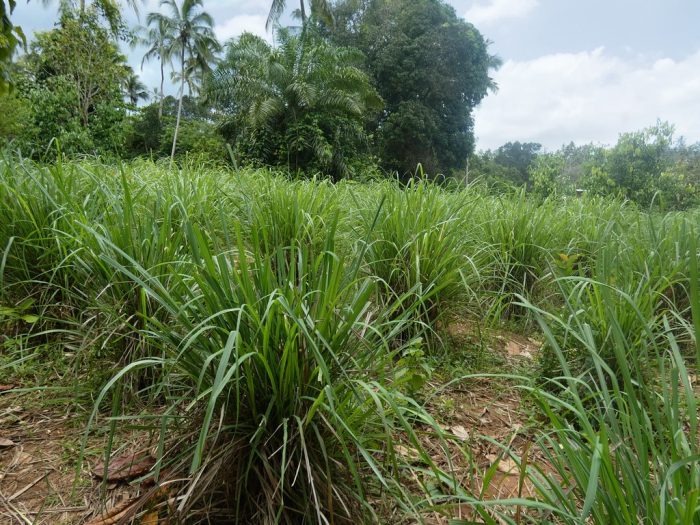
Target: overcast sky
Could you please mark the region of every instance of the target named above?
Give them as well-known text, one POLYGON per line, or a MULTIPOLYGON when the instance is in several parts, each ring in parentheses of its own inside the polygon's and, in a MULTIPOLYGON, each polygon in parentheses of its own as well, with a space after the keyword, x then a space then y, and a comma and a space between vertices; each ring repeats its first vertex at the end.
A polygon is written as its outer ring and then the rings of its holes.
MULTIPOLYGON (((554 149, 565 143, 613 143, 620 132, 636 130, 654 124, 657 119, 670 121, 689 142, 700 141, 700 0, 447 0, 462 17, 474 24, 492 43, 491 50, 503 59, 504 65, 494 75, 500 89, 483 100, 475 115, 477 147, 481 149, 493 148, 513 140, 541 142, 547 149, 554 149)), ((247 30, 270 38, 264 27, 270 0, 204 0, 205 9, 214 16, 216 34, 223 41, 247 30)), ((55 7, 44 7, 40 0, 19 1, 13 18, 27 33, 50 28, 56 20, 55 7)), ((125 50, 134 68, 151 89, 159 83, 157 64, 147 65, 141 70, 141 50, 125 50)), ((157 10, 158 0, 147 0, 140 13, 157 10)))

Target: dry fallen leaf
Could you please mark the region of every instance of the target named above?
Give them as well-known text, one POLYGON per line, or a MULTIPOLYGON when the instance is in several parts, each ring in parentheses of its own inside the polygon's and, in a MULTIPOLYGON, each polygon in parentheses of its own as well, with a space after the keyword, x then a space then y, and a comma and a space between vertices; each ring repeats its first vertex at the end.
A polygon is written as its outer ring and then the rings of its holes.
POLYGON ((501 458, 493 454, 489 454, 487 457, 492 465, 497 462, 497 470, 503 473, 510 475, 519 475, 519 468, 517 464, 513 459, 509 457, 501 458))
POLYGON ((15 446, 15 443, 11 440, 4 438, 0 437, 0 448, 6 448, 15 446))
POLYGON ((11 390, 15 388, 15 386, 13 385, 0 385, 0 392, 3 392, 11 390))
POLYGON ((420 455, 417 450, 413 448, 400 445, 395 445, 394 450, 400 455, 407 459, 412 461, 416 461, 420 459, 420 455))
MULTIPOLYGON (((141 476, 150 470, 155 464, 155 459, 149 455, 144 456, 140 455, 128 453, 110 460, 107 470, 106 480, 110 482, 125 481, 141 476)), ((105 479, 105 466, 103 462, 99 462, 93 470, 93 475, 101 479, 105 479)))
POLYGON ((145 515, 141 520, 141 525, 158 525, 159 515, 157 511, 153 511, 145 515))
POLYGON ((462 441, 467 441, 469 438, 469 434, 465 427, 461 425, 456 425, 451 427, 450 428, 450 432, 462 441))
POLYGON ((88 523, 85 525, 114 525, 120 521, 125 516, 129 513, 139 500, 139 497, 135 497, 122 502, 98 516, 94 518, 88 523))
POLYGON ((521 357, 529 359, 533 359, 533 352, 537 351, 538 347, 536 346, 534 347, 527 344, 522 345, 515 341, 512 340, 507 342, 506 346, 506 350, 509 356, 514 357, 521 357))
POLYGON ((479 421, 482 425, 486 425, 490 423, 491 422, 490 418, 486 417, 486 416, 489 412, 489 411, 488 407, 485 407, 481 413, 478 419, 479 421))
POLYGON ((514 341, 508 341, 506 345, 506 350, 509 356, 517 356, 521 355, 522 350, 520 345, 514 341))

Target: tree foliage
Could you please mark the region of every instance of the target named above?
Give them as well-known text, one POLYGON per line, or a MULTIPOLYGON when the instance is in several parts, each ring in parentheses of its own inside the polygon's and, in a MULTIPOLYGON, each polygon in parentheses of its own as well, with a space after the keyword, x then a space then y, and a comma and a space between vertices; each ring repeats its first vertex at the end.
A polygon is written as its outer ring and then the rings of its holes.
POLYGON ((146 86, 133 71, 130 71, 124 81, 123 87, 125 92, 125 96, 131 104, 135 106, 140 100, 148 100, 149 94, 146 86))
MULTIPOLYGON (((170 155, 179 103, 179 99, 169 96, 161 101, 143 106, 134 114, 130 116, 124 155, 131 157, 143 156, 150 157, 166 157, 170 155)), ((213 121, 210 107, 202 103, 201 98, 185 95, 183 99, 177 152, 175 157, 196 156, 205 158, 209 161, 228 161, 228 154, 224 139, 217 131, 217 127, 213 121)))
POLYGON ((68 14, 63 16, 57 29, 35 35, 35 41, 31 44, 27 62, 34 81, 39 84, 44 84, 52 79, 61 77, 70 85, 75 94, 74 111, 79 117, 83 125, 87 126, 97 107, 103 102, 111 102, 121 97, 122 89, 129 75, 130 70, 126 64, 126 58, 120 53, 118 48, 105 29, 98 22, 93 11, 82 14, 68 14))
POLYGON ((547 197, 565 193, 571 193, 573 188, 567 187, 564 179, 562 176, 565 166, 565 157, 560 153, 539 154, 528 167, 528 173, 533 191, 543 197, 547 197))
MULTIPOLYGON (((309 17, 306 16, 309 11, 311 20, 319 20, 329 24, 333 24, 333 17, 330 0, 310 0, 307 11, 307 0, 299 0, 299 9, 296 13, 301 21, 303 26, 305 26, 309 17)), ((270 29, 273 25, 277 23, 284 12, 288 4, 287 0, 272 0, 266 24, 266 29, 270 29)))
POLYGON ((688 145, 681 139, 675 139, 673 126, 666 122, 659 123, 639 131, 620 134, 616 144, 609 147, 591 144, 578 146, 572 143, 565 145, 555 152, 541 152, 541 145, 534 143, 509 142, 493 151, 486 151, 470 157, 470 178, 481 178, 498 191, 504 186, 517 187, 524 186, 542 196, 557 195, 573 195, 579 188, 591 195, 616 197, 647 207, 653 204, 663 209, 687 209, 700 203, 700 144, 688 145))
POLYGON ((224 113, 223 130, 243 161, 289 167, 293 170, 319 171, 337 178, 351 175, 359 152, 367 150, 368 137, 364 129, 366 115, 379 110, 382 101, 359 66, 363 57, 356 50, 336 47, 309 30, 297 35, 284 29, 278 33, 275 49, 258 36, 246 34, 228 45, 225 58, 213 76, 210 93, 224 113))
POLYGON ((22 45, 26 44, 26 39, 20 26, 14 26, 10 17, 16 5, 16 0, 0 0, 0 94, 8 90, 11 84, 10 71, 11 73, 11 61, 16 49, 22 45))
POLYGON ((28 151, 43 152, 54 139, 58 139, 63 151, 67 153, 102 153, 119 151, 124 137, 123 129, 126 107, 123 98, 123 87, 129 75, 129 69, 112 36, 100 23, 94 11, 88 10, 83 13, 64 14, 56 28, 48 32, 36 33, 27 55, 22 58, 16 73, 17 98, 25 108, 26 119, 21 131, 11 137, 28 151))
POLYGON ((345 45, 357 47, 367 56, 367 68, 387 106, 376 121, 379 151, 385 167, 403 173, 413 173, 419 161, 430 174, 449 173, 464 169, 468 154, 472 152, 474 144, 472 110, 496 86, 488 73, 501 62, 487 50, 489 43, 474 26, 459 18, 452 7, 439 0, 346 0, 337 5, 335 14, 337 28, 332 37, 345 45))
POLYGON ((149 16, 148 27, 139 27, 137 30, 138 34, 137 41, 147 47, 141 63, 142 69, 145 62, 155 59, 159 60, 160 83, 160 87, 158 95, 160 103, 158 117, 162 116, 163 109, 165 74, 165 67, 166 63, 170 64, 172 58, 168 52, 170 46, 168 40, 169 35, 164 19, 160 17, 149 16))
POLYGON ((155 43, 162 61, 176 57, 179 62, 180 70, 172 78, 180 83, 179 96, 180 101, 171 150, 171 161, 175 155, 184 89, 187 84, 191 93, 195 90, 204 74, 210 70, 210 64, 215 61, 220 45, 213 32, 214 21, 210 15, 203 10, 202 0, 182 0, 181 5, 175 0, 161 0, 161 6, 165 6, 171 15, 158 12, 149 13, 147 20, 149 26, 157 29, 159 39, 155 43))

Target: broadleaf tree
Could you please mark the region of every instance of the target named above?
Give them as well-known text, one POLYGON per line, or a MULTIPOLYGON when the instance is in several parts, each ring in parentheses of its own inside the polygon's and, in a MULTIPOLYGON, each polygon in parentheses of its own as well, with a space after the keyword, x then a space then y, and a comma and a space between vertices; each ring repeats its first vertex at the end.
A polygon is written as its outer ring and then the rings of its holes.
POLYGON ((27 101, 32 113, 22 134, 29 148, 45 148, 54 138, 58 138, 64 153, 100 153, 119 150, 123 135, 123 124, 126 114, 123 89, 130 70, 110 31, 101 24, 99 15, 91 8, 84 12, 67 12, 62 15, 59 24, 52 30, 35 34, 28 53, 18 61, 17 96, 27 101))
POLYGON ((473 109, 496 86, 490 75, 491 71, 500 65, 500 60, 489 52, 489 43, 474 26, 457 16, 453 8, 441 0, 343 0, 334 7, 336 27, 329 33, 338 43, 359 48, 367 57, 366 66, 387 106, 375 123, 379 153, 386 168, 405 174, 413 174, 419 161, 430 175, 449 174, 463 170, 474 145, 473 122, 473 109))

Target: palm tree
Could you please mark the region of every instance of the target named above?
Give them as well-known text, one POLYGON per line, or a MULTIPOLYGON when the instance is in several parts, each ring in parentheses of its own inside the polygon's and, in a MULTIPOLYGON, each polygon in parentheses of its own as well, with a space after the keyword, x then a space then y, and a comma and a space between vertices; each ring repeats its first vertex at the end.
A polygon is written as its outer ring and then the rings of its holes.
POLYGON ((349 175, 346 161, 354 149, 359 149, 366 140, 362 126, 367 115, 381 108, 382 101, 366 75, 360 68, 361 54, 355 49, 335 47, 309 30, 297 35, 283 28, 278 34, 278 46, 273 48, 262 38, 246 33, 227 46, 227 54, 213 74, 207 92, 228 113, 222 121, 222 129, 234 142, 250 140, 267 153, 264 163, 281 165, 284 161, 291 169, 317 167, 337 178, 349 175))
POLYGON ((149 94, 145 85, 140 80, 138 76, 132 71, 130 71, 124 82, 125 95, 133 105, 137 104, 139 100, 148 100, 149 94))
MULTIPOLYGON (((58 0, 58 10, 61 15, 77 11, 81 16, 85 14, 88 9, 92 9, 103 17, 109 26, 113 36, 119 36, 121 31, 125 28, 125 23, 122 11, 123 7, 119 0, 58 0)), ((126 0, 126 5, 138 15, 138 0, 126 0)), ((52 0, 43 0, 44 5, 52 4, 52 0)))
MULTIPOLYGON (((329 0, 310 0, 310 11, 312 16, 322 20, 327 23, 332 21, 333 17, 331 9, 331 5, 329 0)), ((287 5, 287 0, 273 0, 271 5, 266 24, 266 29, 268 29, 279 20, 287 5)), ((306 25, 307 20, 305 0, 299 0, 299 13, 302 23, 302 27, 306 25)))
POLYGON ((182 4, 178 5, 176 0, 161 0, 161 6, 165 6, 170 12, 171 17, 160 13, 152 13, 148 15, 148 25, 162 25, 165 45, 162 52, 166 57, 178 57, 180 65, 179 76, 180 84, 178 109, 171 153, 171 162, 174 158, 180 121, 185 84, 189 84, 191 75, 210 70, 210 64, 221 47, 216 38, 213 31, 213 20, 209 14, 203 11, 202 0, 182 0, 182 4), (188 67, 188 65, 196 64, 198 67, 188 67))
POLYGON ((150 13, 147 18, 147 28, 141 28, 140 32, 144 35, 138 38, 139 42, 149 46, 144 55, 142 60, 141 67, 143 69, 144 63, 154 58, 159 59, 160 73, 160 86, 158 119, 162 120, 164 93, 165 66, 166 62, 170 64, 172 56, 167 52, 169 48, 167 31, 162 19, 155 13, 150 13))

